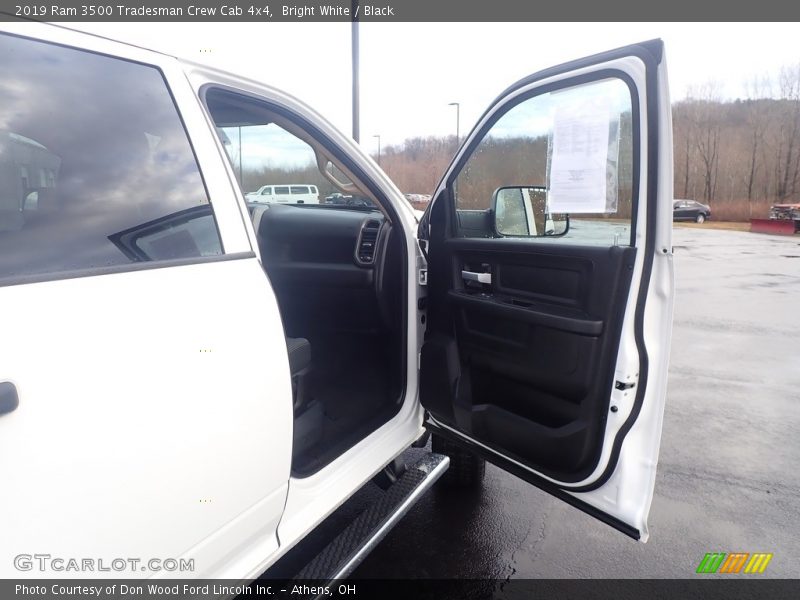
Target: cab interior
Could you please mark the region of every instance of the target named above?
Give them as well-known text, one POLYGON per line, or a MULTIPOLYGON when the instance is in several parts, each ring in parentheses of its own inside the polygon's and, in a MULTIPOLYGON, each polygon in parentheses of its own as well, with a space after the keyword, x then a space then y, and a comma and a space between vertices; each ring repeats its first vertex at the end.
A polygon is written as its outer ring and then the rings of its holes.
POLYGON ((338 156, 334 145, 310 124, 276 106, 228 90, 210 89, 203 96, 245 194, 263 185, 298 181, 318 186, 320 193, 319 203, 247 202, 264 268, 276 296, 283 322, 292 377, 294 418, 293 475, 302 477, 315 473, 393 417, 401 407, 405 389, 405 293, 406 253, 402 230, 389 202, 364 182, 356 167, 338 156))

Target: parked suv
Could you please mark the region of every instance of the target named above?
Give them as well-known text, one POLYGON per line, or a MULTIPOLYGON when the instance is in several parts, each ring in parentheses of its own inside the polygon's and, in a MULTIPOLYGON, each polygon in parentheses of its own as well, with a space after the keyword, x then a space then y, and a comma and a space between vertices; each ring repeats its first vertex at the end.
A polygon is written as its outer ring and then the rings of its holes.
POLYGON ((672 308, 670 113, 662 42, 655 40, 579 60, 522 79, 497 98, 465 140, 420 221, 399 190, 359 146, 302 103, 266 85, 162 54, 31 21, 0 23, 0 120, 0 174, 0 305, 4 314, 0 357, 0 577, 86 577, 82 571, 58 571, 19 558, 38 552, 111 561, 119 557, 142 557, 142 564, 91 576, 149 577, 147 557, 171 558, 192 568, 185 575, 243 580, 256 578, 376 475, 397 482, 321 561, 302 572, 312 578, 342 578, 439 476, 465 486, 479 483, 486 459, 634 538, 645 541, 664 408, 672 308), (361 204, 249 203, 241 184, 271 169, 296 182, 312 168, 342 194, 370 200, 361 204), (395 460, 412 444, 424 445, 426 432, 433 434, 433 451, 411 466, 395 460), (498 228, 496 205, 511 196, 523 198, 498 228), (543 213, 569 215, 567 230, 549 231, 543 213), (15 144, 37 149, 28 162, 20 162, 15 144), (605 219, 624 205, 637 219, 605 219))

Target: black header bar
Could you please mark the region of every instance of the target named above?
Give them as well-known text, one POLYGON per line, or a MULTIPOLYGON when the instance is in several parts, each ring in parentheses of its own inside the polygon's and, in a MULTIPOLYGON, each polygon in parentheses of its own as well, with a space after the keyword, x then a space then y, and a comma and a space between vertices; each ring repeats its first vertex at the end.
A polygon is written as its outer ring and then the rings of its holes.
POLYGON ((697 576, 691 579, 629 580, 616 579, 598 580, 517 579, 505 580, 371 580, 350 579, 329 583, 312 580, 283 580, 261 579, 248 583, 226 580, 148 580, 80 579, 0 580, 0 596, 5 600, 210 600, 221 597, 234 597, 238 600, 309 600, 318 596, 335 600, 520 600, 524 599, 595 600, 638 600, 644 598, 663 598, 687 600, 749 600, 756 598, 783 600, 797 597, 797 580, 758 579, 748 576, 732 575, 726 579, 697 576))
POLYGON ((646 2, 639 0, 571 0, 565 3, 550 0, 376 0, 368 2, 361 0, 306 1, 278 0, 100 0, 96 2, 75 0, 38 1, 0 0, 0 20, 23 18, 45 21, 146 22, 166 21, 213 22, 348 22, 355 19, 366 22, 597 22, 599 28, 603 22, 683 21, 690 22, 741 22, 800 21, 800 3, 783 0, 761 0, 755 3, 666 0, 646 2))

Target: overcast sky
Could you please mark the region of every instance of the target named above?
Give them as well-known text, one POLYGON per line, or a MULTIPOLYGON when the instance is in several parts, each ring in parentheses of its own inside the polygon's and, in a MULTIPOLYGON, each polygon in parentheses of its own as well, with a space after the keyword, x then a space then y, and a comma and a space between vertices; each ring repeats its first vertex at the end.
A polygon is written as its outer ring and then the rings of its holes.
MULTIPOLYGON (((383 146, 416 136, 455 134, 456 114, 449 102, 460 102, 462 138, 493 98, 514 81, 548 66, 658 36, 665 40, 673 101, 685 97, 688 87, 717 81, 725 98, 744 97, 746 82, 765 73, 776 79, 780 67, 800 62, 800 37, 797 23, 721 23, 717 24, 667 23, 361 23, 361 144, 373 154, 380 133, 383 146)), ((80 24, 79 28, 201 62, 249 76, 289 92, 314 107, 343 131, 351 133, 350 23, 301 23, 123 24, 80 24)))

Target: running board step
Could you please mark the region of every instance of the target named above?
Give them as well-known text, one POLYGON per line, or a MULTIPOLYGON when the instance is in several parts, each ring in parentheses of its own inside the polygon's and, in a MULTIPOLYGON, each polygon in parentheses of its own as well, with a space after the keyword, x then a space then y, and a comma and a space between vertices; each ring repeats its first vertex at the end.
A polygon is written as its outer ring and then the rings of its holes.
POLYGON ((440 454, 428 453, 415 464, 407 469, 401 477, 385 491, 381 498, 362 513, 295 576, 295 580, 311 580, 328 583, 345 578, 351 573, 447 469, 449 465, 449 457, 440 454))

